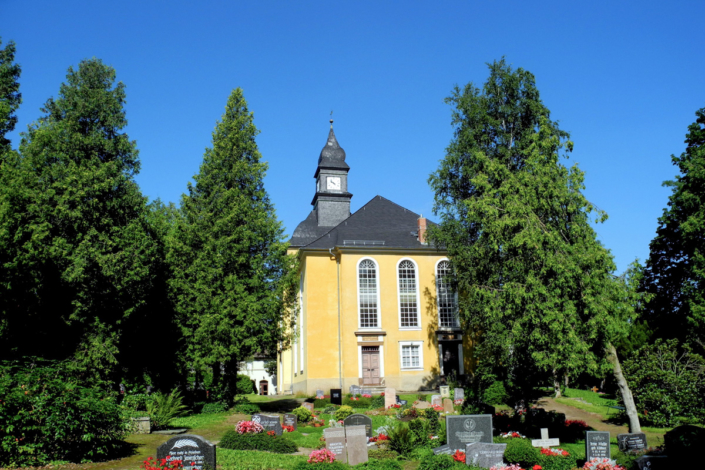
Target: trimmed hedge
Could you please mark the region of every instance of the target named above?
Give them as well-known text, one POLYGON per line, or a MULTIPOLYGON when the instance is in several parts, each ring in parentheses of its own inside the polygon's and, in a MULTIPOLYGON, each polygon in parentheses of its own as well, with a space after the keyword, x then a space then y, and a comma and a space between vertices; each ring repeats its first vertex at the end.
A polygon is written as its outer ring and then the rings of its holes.
POLYGON ((247 433, 239 435, 236 431, 230 430, 225 433, 218 445, 223 448, 237 450, 257 450, 283 454, 290 454, 296 452, 298 449, 297 445, 289 439, 281 436, 270 436, 263 432, 255 434, 247 433))

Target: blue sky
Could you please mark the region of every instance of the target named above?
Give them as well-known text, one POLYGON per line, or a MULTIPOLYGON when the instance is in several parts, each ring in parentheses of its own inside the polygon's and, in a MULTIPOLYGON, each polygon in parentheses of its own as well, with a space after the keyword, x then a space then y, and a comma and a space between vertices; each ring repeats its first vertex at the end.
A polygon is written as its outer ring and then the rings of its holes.
MULTIPOLYGON (((24 101, 19 113, 18 132, 41 115, 39 109, 49 96, 55 96, 69 66, 94 56, 113 66, 127 89, 128 134, 137 141, 143 169, 136 179, 147 196, 177 203, 197 169, 232 88, 242 87, 261 133, 257 141, 269 168, 265 184, 288 235, 311 210, 316 162, 327 136, 330 110, 334 111, 336 136, 347 154, 354 211, 377 194, 432 218, 433 195, 426 181, 444 155, 452 135, 449 106, 442 101, 456 84, 483 83, 488 75, 486 63, 506 56, 508 63, 534 72, 543 100, 564 129, 570 132, 576 148, 567 164, 577 162, 586 173, 586 196, 611 217, 596 228, 600 239, 614 253, 620 272, 635 258, 644 259, 670 191, 660 184, 677 174, 669 155, 682 153, 685 134, 696 110, 705 106, 705 1, 658 2, 394 1, 267 1, 235 2, 125 1, 117 2, 0 0, 0 36, 17 43, 17 60, 22 66, 21 89, 24 101)), ((16 147, 19 137, 16 131, 11 137, 16 147)))

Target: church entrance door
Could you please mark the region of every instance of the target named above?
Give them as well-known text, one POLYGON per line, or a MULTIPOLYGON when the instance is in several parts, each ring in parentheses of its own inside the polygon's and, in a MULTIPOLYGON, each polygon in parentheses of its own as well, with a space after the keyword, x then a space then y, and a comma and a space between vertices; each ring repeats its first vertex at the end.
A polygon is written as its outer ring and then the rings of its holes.
POLYGON ((453 375, 457 378, 461 374, 460 367, 460 354, 459 347, 462 347, 460 341, 444 341, 439 345, 441 346, 442 362, 442 375, 446 377, 453 375))
POLYGON ((380 359, 379 346, 362 346, 362 363, 363 385, 380 385, 380 359))

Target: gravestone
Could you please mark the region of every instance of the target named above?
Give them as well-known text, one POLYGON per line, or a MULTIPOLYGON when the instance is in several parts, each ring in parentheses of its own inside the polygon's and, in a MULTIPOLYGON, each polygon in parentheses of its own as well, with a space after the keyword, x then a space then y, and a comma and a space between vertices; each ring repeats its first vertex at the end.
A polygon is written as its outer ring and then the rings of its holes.
POLYGON ((355 426, 365 426, 366 432, 366 437, 372 437, 372 419, 368 416, 361 414, 356 413, 351 415, 344 419, 343 423, 344 427, 355 426))
POLYGON ((396 390, 393 388, 385 388, 385 409, 387 409, 396 404, 396 390))
POLYGON ((432 406, 437 406, 435 405, 442 406, 442 399, 440 395, 432 395, 431 402, 432 406))
POLYGON ((326 428, 324 431, 324 436, 326 444, 326 449, 335 454, 335 460, 347 464, 347 454, 346 447, 345 428, 326 428))
POLYGON ((454 454, 454 452, 450 447, 448 444, 446 444, 439 447, 433 449, 433 453, 436 455, 442 454, 446 454, 450 455, 454 454))
POLYGON ((454 391, 454 399, 456 400, 460 399, 464 399, 464 389, 462 388, 455 388, 454 391))
POLYGON ((372 390, 370 389, 362 389, 361 392, 362 395, 372 395, 372 390))
POLYGON ((431 407, 432 406, 429 402, 425 401, 419 401, 418 403, 413 406, 417 409, 427 409, 431 407))
POLYGON ((647 444, 646 437, 644 433, 627 433, 623 434, 618 434, 617 438, 619 450, 623 452, 628 451, 638 450, 642 450, 647 448, 647 444))
POLYGON ((355 426, 349 426, 345 427, 346 438, 347 442, 348 464, 352 466, 369 461, 368 460, 368 456, 367 437, 366 430, 364 425, 359 425, 355 426))
POLYGON ((314 409, 314 405, 313 403, 305 402, 302 405, 303 407, 307 409, 311 412, 313 413, 314 409))
POLYGON ((472 465, 487 468, 504 466, 504 453, 508 444, 500 444, 476 442, 467 445, 465 450, 466 456, 466 465, 472 465))
POLYGON ((446 424, 447 442, 454 453, 457 450, 465 451, 466 445, 477 442, 489 443, 493 443, 492 436, 492 415, 446 415, 446 424))
POLYGON ((586 454, 586 460, 589 461, 594 458, 611 460, 610 439, 610 432, 591 431, 587 431, 585 436, 586 454))
POLYGON ((211 443, 200 436, 188 434, 183 434, 172 438, 157 448, 157 460, 165 459, 168 455, 170 460, 182 460, 184 470, 201 470, 205 467, 212 469, 216 469, 216 446, 211 443))
POLYGON ((409 402, 406 400, 401 400, 399 396, 400 395, 396 395, 396 403, 400 405, 405 405, 409 402))
MULTIPOLYGON (((673 463, 669 461, 669 457, 664 455, 656 456, 644 455, 637 459, 636 463, 639 470, 673 470, 674 468, 673 463)), ((681 468, 680 466, 675 468, 681 468)))
POLYGON ((297 416, 293 414, 284 414, 284 418, 283 419, 284 423, 283 424, 287 426, 292 426, 295 432, 297 429, 297 416))
POLYGON ((450 387, 446 385, 447 386, 440 386, 440 396, 443 398, 450 397, 450 387))
POLYGON ((444 398, 443 400, 443 404, 444 412, 449 413, 455 412, 454 411, 453 402, 454 401, 449 398, 444 398))
POLYGON ((356 385, 351 385, 350 388, 350 393, 354 395, 360 395, 361 393, 361 387, 360 387, 356 385))
POLYGON ((536 447, 547 448, 560 445, 560 442, 558 438, 549 438, 548 428, 541 428, 541 439, 532 439, 532 446, 536 447))
POLYGON ((323 390, 316 390, 316 398, 318 399, 322 399, 324 398, 324 394, 323 390))
POLYGON ((340 389, 331 389, 330 392, 330 400, 331 404, 338 405, 342 405, 342 390, 340 389))
POLYGON ((276 435, 281 436, 283 431, 281 426, 280 417, 277 415, 273 415, 255 414, 251 416, 253 422, 261 424, 264 428, 265 432, 271 430, 275 431, 276 435))

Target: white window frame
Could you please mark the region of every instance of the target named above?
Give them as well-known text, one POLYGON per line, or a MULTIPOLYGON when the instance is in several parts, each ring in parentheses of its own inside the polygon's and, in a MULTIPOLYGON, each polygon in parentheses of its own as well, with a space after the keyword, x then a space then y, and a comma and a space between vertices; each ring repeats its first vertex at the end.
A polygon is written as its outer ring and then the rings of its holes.
POLYGON ((397 302, 398 313, 399 329, 406 331, 421 331, 421 319, 420 310, 421 308, 419 286, 419 271, 418 264, 413 259, 404 257, 397 261, 396 268, 397 302), (410 327, 408 326, 402 326, 401 297, 399 277, 399 266, 404 261, 408 261, 412 263, 415 271, 416 308, 417 326, 410 327))
POLYGON ((440 258, 435 264, 434 271, 436 294, 436 304, 438 323, 438 329, 452 330, 460 328, 458 310, 458 296, 457 292, 454 292, 455 315, 458 322, 456 326, 452 326, 450 327, 442 325, 441 317, 440 304, 439 299, 440 293, 438 288, 439 284, 438 275, 438 267, 440 263, 445 261, 449 263, 451 261, 447 258, 440 258))
POLYGON ((372 331, 382 330, 381 318, 382 319, 381 311, 380 290, 380 270, 379 263, 374 258, 368 257, 364 257, 359 259, 356 265, 356 279, 357 301, 357 314, 358 326, 359 330, 372 331), (370 260, 375 264, 376 274, 375 278, 376 282, 376 301, 377 305, 376 309, 377 323, 377 327, 363 327, 361 324, 361 318, 360 311, 361 307, 360 300, 360 264, 366 260, 370 260))
POLYGON ((305 292, 305 273, 303 270, 301 274, 300 287, 300 301, 299 324, 299 332, 300 354, 301 363, 300 364, 300 373, 303 374, 304 370, 304 348, 305 350, 304 341, 304 304, 303 299, 305 292))
POLYGON ((423 341, 399 341, 399 349, 400 371, 424 371, 423 350, 423 341), (418 347, 419 355, 419 367, 404 367, 403 362, 403 346, 414 346, 418 347))

